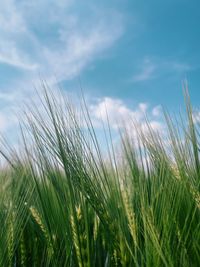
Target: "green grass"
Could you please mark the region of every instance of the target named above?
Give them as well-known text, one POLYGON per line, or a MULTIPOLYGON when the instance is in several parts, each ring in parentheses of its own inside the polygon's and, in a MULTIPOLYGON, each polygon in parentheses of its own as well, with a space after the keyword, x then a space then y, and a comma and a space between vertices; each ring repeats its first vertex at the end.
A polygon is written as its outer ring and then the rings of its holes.
POLYGON ((54 96, 46 90, 42 99, 46 114, 41 116, 36 107, 30 108, 26 121, 22 126, 23 153, 2 152, 8 162, 8 167, 1 170, 0 177, 0 266, 68 266, 72 267, 125 266, 164 266, 168 267, 173 266, 182 267, 200 266, 200 181, 199 138, 198 125, 194 124, 188 94, 186 93, 187 122, 179 119, 180 126, 175 126, 169 115, 165 114, 166 127, 168 134, 168 146, 161 137, 150 128, 148 136, 140 132, 137 146, 126 131, 121 130, 120 160, 115 150, 109 128, 106 140, 110 143, 107 160, 101 150, 89 115, 83 103, 81 117, 77 116, 73 108, 66 101, 65 105, 59 106, 54 96))

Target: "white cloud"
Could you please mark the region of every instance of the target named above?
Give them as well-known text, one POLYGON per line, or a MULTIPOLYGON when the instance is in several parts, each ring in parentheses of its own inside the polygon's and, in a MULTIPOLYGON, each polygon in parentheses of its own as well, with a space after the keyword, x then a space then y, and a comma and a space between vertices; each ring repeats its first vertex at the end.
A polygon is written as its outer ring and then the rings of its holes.
POLYGON ((153 114, 153 110, 155 111, 156 106, 152 109, 148 109, 148 105, 145 103, 139 103, 137 107, 131 110, 122 100, 106 97, 99 100, 95 105, 90 105, 90 113, 91 111, 93 121, 96 126, 101 125, 101 121, 106 123, 108 117, 109 124, 112 129, 116 130, 119 128, 126 128, 131 135, 135 137, 137 136, 137 131, 142 130, 146 134, 148 133, 149 127, 154 131, 162 132, 163 128, 163 123, 157 118, 157 114, 153 114), (149 118, 148 125, 147 124, 146 118, 149 118))
POLYGON ((149 106, 145 103, 141 103, 139 104, 139 108, 142 112, 146 112, 148 107, 149 106))
MULTIPOLYGON (((107 122, 107 117, 109 120, 109 124, 110 122, 111 127, 116 128, 123 125, 125 122, 129 121, 129 122, 134 119, 140 121, 143 117, 144 119, 144 111, 146 111, 147 105, 143 103, 139 104, 138 108, 134 110, 129 109, 123 102, 123 101, 119 99, 115 99, 108 97, 106 97, 100 100, 99 100, 97 104, 90 107, 91 113, 92 115, 93 113, 94 118, 100 121, 107 122)), ((95 124, 97 125, 96 121, 95 124)))
POLYGON ((159 105, 157 106, 155 106, 152 110, 152 115, 156 117, 159 117, 160 116, 162 111, 162 107, 159 105))

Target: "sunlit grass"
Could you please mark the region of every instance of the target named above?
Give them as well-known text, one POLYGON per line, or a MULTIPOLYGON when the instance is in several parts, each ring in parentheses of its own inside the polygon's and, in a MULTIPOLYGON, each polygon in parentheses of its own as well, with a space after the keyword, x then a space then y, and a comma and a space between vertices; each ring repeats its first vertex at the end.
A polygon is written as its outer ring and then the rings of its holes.
POLYGON ((136 145, 132 140, 130 134, 126 134, 126 130, 121 131, 120 159, 112 145, 109 130, 107 136, 111 144, 106 161, 87 110, 83 106, 80 118, 69 103, 60 106, 55 97, 46 90, 42 99, 47 114, 43 115, 34 108, 30 108, 26 121, 22 127, 23 153, 14 156, 9 152, 1 151, 8 161, 8 167, 1 171, 0 180, 0 266, 77 266, 81 267, 90 266, 167 266, 200 266, 200 180, 199 137, 198 126, 193 122, 192 109, 186 92, 187 122, 179 127, 174 125, 169 115, 165 114, 168 137, 168 146, 159 134, 150 129, 148 136, 140 132, 136 145))

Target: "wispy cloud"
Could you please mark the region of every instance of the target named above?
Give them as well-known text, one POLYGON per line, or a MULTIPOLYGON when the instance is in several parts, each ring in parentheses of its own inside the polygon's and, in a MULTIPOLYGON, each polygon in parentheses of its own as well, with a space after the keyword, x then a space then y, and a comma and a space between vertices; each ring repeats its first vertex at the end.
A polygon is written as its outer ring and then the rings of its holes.
POLYGON ((54 0, 48 1, 42 1, 38 0, 33 2, 8 0, 2 3, 0 11, 0 33, 1 37, 0 50, 0 63, 9 65, 26 70, 35 71, 35 74, 42 73, 45 77, 55 73, 58 79, 70 79, 78 74, 102 52, 114 44, 114 42, 123 34, 123 25, 120 14, 111 10, 105 10, 104 16, 97 14, 101 12, 97 9, 86 16, 78 16, 78 14, 72 11, 77 5, 76 1, 58 1, 54 0))
POLYGON ((135 72, 135 74, 131 77, 131 81, 134 82, 141 82, 148 81, 154 79, 159 78, 163 75, 168 74, 171 78, 175 75, 183 75, 192 70, 193 68, 187 63, 176 60, 169 60, 156 57, 145 57, 141 62, 138 67, 138 68, 135 72))
POLYGON ((120 36, 122 33, 122 28, 120 24, 118 27, 112 22, 107 26, 104 23, 98 22, 95 26, 89 29, 86 33, 82 33, 78 30, 71 33, 62 33, 62 38, 63 46, 57 51, 52 50, 47 47, 44 48, 44 56, 47 63, 47 67, 49 70, 49 73, 53 69, 59 79, 70 79, 77 75, 91 62, 98 57, 99 53, 110 47, 120 36))
POLYGON ((143 63, 140 67, 140 68, 139 72, 134 75, 133 76, 131 80, 134 82, 137 82, 149 80, 153 78, 155 74, 156 68, 157 70, 157 65, 149 59, 145 59, 143 63))
POLYGON ((169 63, 169 66, 173 68, 172 69, 176 71, 177 72, 187 72, 193 69, 189 64, 182 62, 183 63, 179 62, 173 61, 175 62, 170 63, 172 64, 169 63))
POLYGON ((33 84, 40 74, 48 80, 48 83, 54 83, 58 81, 71 79, 78 75, 113 45, 122 36, 124 29, 124 22, 121 14, 113 9, 105 9, 101 6, 94 8, 90 1, 84 1, 83 8, 85 14, 79 14, 78 8, 80 4, 73 0, 44 0, 26 1, 8 0, 1 3, 0 14, 0 64, 3 69, 4 65, 8 70, 7 75, 8 78, 10 69, 14 72, 16 69, 16 75, 6 84, 6 88, 1 87, 0 100, 0 130, 4 131, 16 127, 16 120, 13 119, 11 110, 17 111, 19 106, 28 99, 34 99, 35 93, 33 84), (57 79, 53 79, 54 75, 57 79))
POLYGON ((16 4, 16 1, 12 0, 8 0, 1 3, 0 14, 0 33, 1 37, 0 44, 0 64, 4 64, 9 65, 16 68, 19 68, 25 71, 31 70, 35 70, 37 67, 35 60, 32 56, 33 49, 32 51, 25 48, 29 43, 33 41, 31 37, 33 35, 29 31, 27 27, 26 23, 19 9, 16 4))
POLYGON ((0 28, 1 32, 8 36, 10 32, 11 33, 14 34, 18 34, 26 31, 26 26, 23 19, 16 6, 16 1, 14 0, 9 0, 1 2, 0 15, 0 28))
POLYGON ((13 42, 9 41, 1 41, 0 46, 0 63, 1 63, 13 66, 14 67, 26 70, 36 70, 38 66, 36 63, 31 62, 30 58, 27 57, 26 54, 25 54, 17 48, 13 42))

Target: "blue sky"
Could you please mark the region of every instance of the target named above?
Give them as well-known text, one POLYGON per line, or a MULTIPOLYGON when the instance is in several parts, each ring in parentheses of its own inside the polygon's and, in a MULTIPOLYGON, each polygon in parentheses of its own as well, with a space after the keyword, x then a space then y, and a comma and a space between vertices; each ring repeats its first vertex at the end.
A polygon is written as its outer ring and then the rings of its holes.
POLYGON ((152 0, 148 1, 140 0, 114 0, 106 1, 86 0, 82 1, 70 0, 37 0, 33 1, 17 0, 6 0, 1 3, 0 10, 0 131, 4 134, 14 138, 17 121, 15 115, 21 107, 24 101, 35 98, 34 86, 38 84, 40 76, 46 79, 50 86, 56 87, 56 82, 63 87, 64 92, 76 95, 80 90, 80 80, 90 108, 93 113, 95 126, 100 117, 106 118, 102 107, 106 105, 114 129, 116 114, 123 117, 134 116, 142 122, 144 118, 142 113, 147 112, 153 125, 156 129, 161 127, 160 106, 166 107, 173 112, 177 112, 183 104, 182 83, 184 79, 188 81, 191 97, 195 106, 199 105, 200 63, 200 23, 199 18, 200 2, 196 0, 170 0, 166 1, 152 0))

